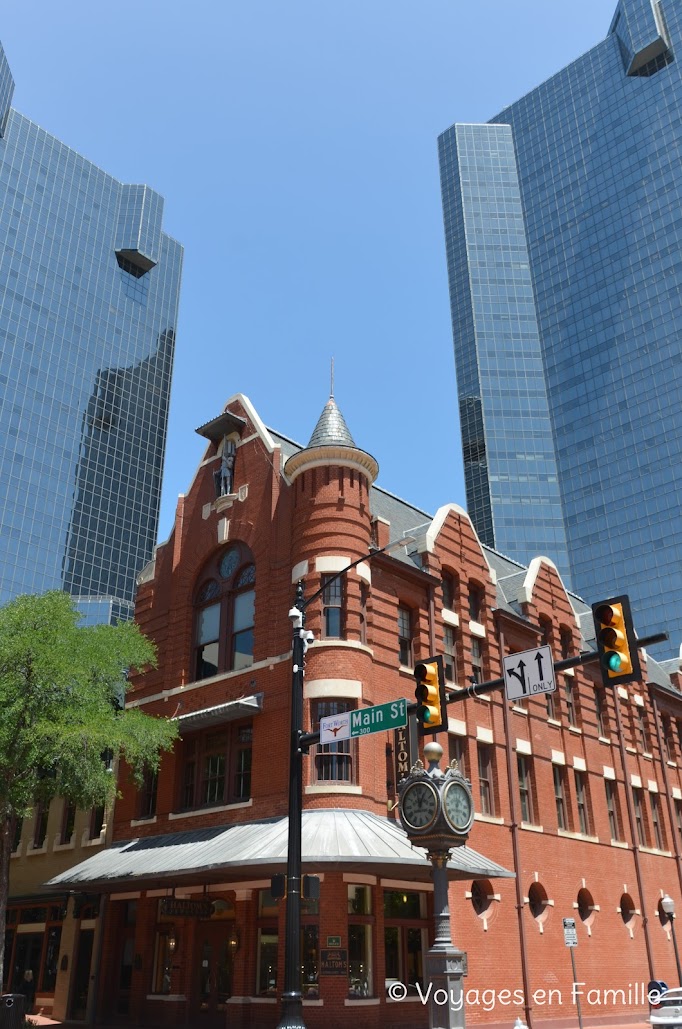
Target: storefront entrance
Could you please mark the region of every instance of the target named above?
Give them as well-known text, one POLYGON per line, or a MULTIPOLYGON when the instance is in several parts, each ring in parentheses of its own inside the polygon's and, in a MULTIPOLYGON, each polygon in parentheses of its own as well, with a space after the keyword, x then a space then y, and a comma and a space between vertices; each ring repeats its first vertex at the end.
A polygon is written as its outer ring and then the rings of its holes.
POLYGON ((201 922, 198 929, 196 950, 197 958, 196 989, 194 993, 198 1024, 205 1027, 225 1026, 225 1018, 226 1004, 232 994, 232 982, 233 958, 228 941, 232 925, 230 921, 225 920, 217 923, 201 922))

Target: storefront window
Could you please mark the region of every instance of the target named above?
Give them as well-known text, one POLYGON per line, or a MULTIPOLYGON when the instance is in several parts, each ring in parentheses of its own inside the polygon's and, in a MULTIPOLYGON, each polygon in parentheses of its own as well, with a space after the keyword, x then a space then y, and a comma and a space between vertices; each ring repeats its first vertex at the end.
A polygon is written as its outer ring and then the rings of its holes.
POLYGON ((369 886, 350 884, 348 888, 348 899, 347 908, 349 917, 348 928, 348 952, 349 998, 356 999, 374 996, 372 937, 374 920, 371 916, 372 912, 372 890, 369 886))
POLYGON ((277 900, 273 898, 270 890, 264 889, 259 891, 259 917, 272 916, 278 917, 278 904, 277 900))
POLYGON ((368 886, 360 885, 348 885, 348 913, 351 915, 371 915, 371 891, 368 886))
POLYGON ((155 957, 152 989, 152 993, 163 994, 169 994, 171 990, 172 964, 173 952, 169 943, 172 934, 168 929, 157 933, 155 951, 155 957))
POLYGON ((419 919, 425 917, 425 895, 416 892, 394 891, 384 890, 384 914, 386 919, 419 919))
POLYGON ((53 992, 55 988, 60 944, 62 930, 61 926, 52 926, 47 929, 47 943, 42 978, 40 984, 40 989, 47 992, 53 992))
POLYGON ((416 993, 417 984, 422 985, 424 980, 424 963, 423 958, 427 944, 426 895, 414 892, 385 890, 384 895, 384 906, 385 924, 384 937, 386 985, 398 981, 405 984, 411 993, 416 993))
POLYGON ((318 925, 303 925, 301 931, 301 939, 300 958, 302 973, 302 981, 301 986, 303 999, 317 999, 319 994, 318 974, 319 970, 318 925))
POLYGON ((373 996, 372 939, 372 925, 367 923, 359 923, 349 922, 348 932, 349 954, 349 998, 361 998, 373 996))
POLYGON ((278 938, 277 932, 273 930, 260 929, 258 933, 258 948, 256 994, 262 996, 275 996, 277 992, 277 972, 278 938))

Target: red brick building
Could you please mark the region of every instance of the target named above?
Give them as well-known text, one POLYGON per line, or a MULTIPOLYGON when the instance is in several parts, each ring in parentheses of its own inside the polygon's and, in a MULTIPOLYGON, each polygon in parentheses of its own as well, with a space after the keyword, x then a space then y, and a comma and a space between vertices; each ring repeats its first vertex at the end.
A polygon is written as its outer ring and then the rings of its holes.
MULTIPOLYGON (((246 397, 236 395, 220 416, 198 430, 209 444, 188 493, 179 498, 174 529, 140 577, 135 618, 159 648, 159 667, 134 681, 129 703, 179 720, 181 739, 140 792, 122 774, 111 847, 53 880, 53 885, 106 897, 97 1001, 101 1016, 146 1024, 275 1027, 283 974, 284 902, 271 898, 269 877, 285 870, 291 656, 290 611, 299 579, 310 596, 349 563, 397 538, 414 537, 413 544, 369 559, 332 584, 308 610, 306 626, 316 639, 307 652, 304 703, 306 729, 314 730, 322 716, 414 695, 414 661, 442 653, 451 689, 500 676, 502 655, 548 643, 557 659, 592 649, 593 622, 588 604, 567 593, 551 560, 539 556, 527 569, 481 545, 464 510, 447 504, 432 517, 374 486, 377 462, 356 445, 331 398, 306 449, 266 428, 246 397)), ((449 705, 449 732, 438 737, 449 759, 457 759, 472 783, 477 813, 468 846, 453 853, 450 899, 453 942, 468 953, 467 1021, 511 1026, 516 1021, 575 1020, 570 959, 561 919, 575 918, 578 936, 576 962, 584 1020, 605 1022, 643 1015, 647 981, 655 977, 676 984, 674 949, 658 903, 667 892, 681 905, 682 799, 682 703, 678 662, 658 664, 642 653, 647 681, 633 687, 604 690, 589 663, 558 674, 558 690, 512 706, 498 692, 449 705)), ((428 1017, 417 988, 432 933, 430 867, 422 852, 409 846, 396 820, 397 782, 405 765, 404 744, 393 734, 379 734, 314 749, 305 760, 303 870, 321 876, 321 899, 304 903, 301 957, 305 1020, 312 1029, 346 1026, 426 1026, 428 1017), (387 998, 387 984, 397 979, 410 987, 404 1002, 387 998)))

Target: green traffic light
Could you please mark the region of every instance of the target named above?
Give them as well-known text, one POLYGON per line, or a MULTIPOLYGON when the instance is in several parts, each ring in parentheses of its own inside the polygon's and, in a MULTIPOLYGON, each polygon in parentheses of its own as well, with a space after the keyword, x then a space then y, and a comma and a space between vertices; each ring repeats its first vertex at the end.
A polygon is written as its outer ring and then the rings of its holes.
POLYGON ((620 670, 622 663, 622 658, 620 654, 615 652, 609 653, 606 658, 606 664, 610 671, 617 672, 620 670))

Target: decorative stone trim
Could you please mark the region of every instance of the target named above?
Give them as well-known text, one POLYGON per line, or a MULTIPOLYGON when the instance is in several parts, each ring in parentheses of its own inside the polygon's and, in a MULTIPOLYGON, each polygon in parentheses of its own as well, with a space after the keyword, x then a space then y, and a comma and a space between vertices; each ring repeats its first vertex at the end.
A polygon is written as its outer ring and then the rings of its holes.
POLYGON ((304 699, 324 699, 333 698, 358 700, 362 698, 362 682, 358 680, 342 679, 331 679, 305 680, 303 693, 304 699))

